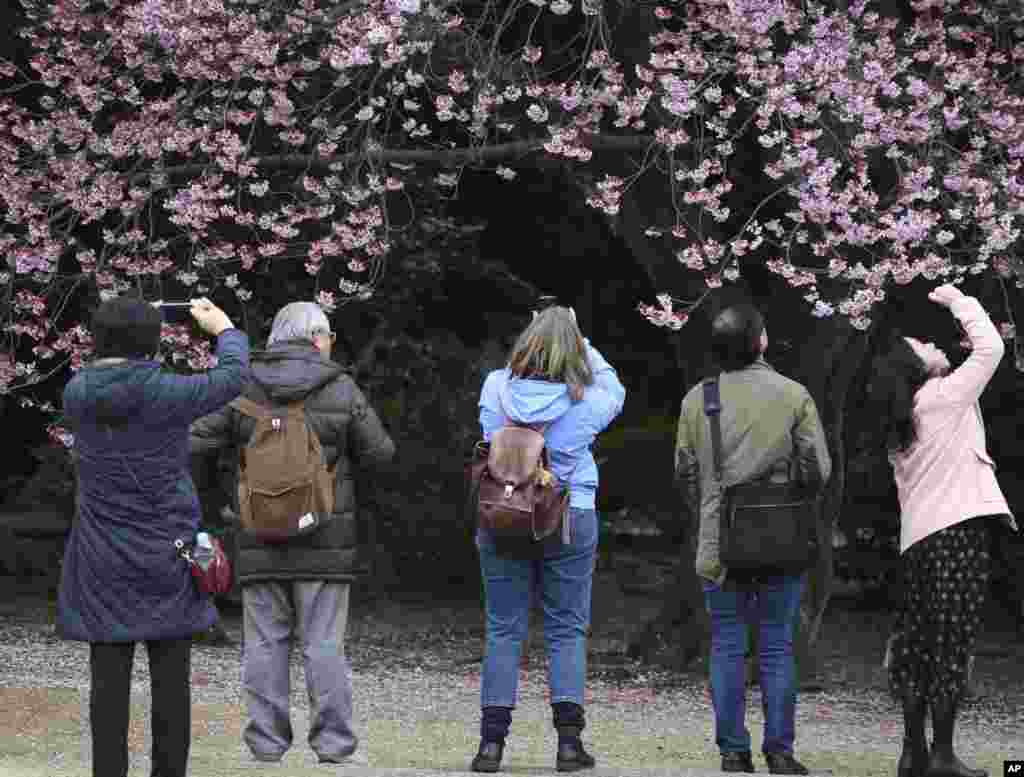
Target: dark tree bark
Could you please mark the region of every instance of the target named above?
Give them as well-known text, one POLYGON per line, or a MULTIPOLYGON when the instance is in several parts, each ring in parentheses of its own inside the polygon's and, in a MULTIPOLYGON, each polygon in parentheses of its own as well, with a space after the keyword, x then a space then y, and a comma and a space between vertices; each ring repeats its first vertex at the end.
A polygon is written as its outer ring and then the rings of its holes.
POLYGON ((820 383, 811 387, 824 425, 832 462, 832 475, 823 495, 818 514, 818 533, 820 553, 817 562, 810 572, 801 607, 797 651, 802 676, 805 680, 819 673, 819 657, 815 649, 832 592, 835 561, 833 543, 834 530, 845 503, 848 441, 847 428, 848 408, 857 377, 862 371, 868 352, 869 334, 856 330, 841 321, 831 327, 825 327, 824 336, 832 339, 825 347, 825 366, 820 383))

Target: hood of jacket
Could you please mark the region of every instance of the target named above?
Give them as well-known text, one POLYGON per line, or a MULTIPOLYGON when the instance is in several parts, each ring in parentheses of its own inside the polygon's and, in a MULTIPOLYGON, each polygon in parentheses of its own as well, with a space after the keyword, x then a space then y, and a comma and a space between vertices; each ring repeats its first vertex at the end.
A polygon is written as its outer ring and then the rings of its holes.
POLYGON ((542 424, 554 422, 568 411, 572 404, 567 384, 542 380, 509 376, 505 384, 498 393, 504 414, 513 421, 524 424, 542 424))
POLYGON ((130 423, 142 414, 148 398, 145 386, 150 379, 159 374, 161 368, 159 363, 151 360, 129 360, 109 362, 102 360, 85 367, 68 385, 64 397, 65 408, 84 418, 92 417, 97 423, 116 426, 130 423))
POLYGON ((289 341, 276 344, 269 349, 252 353, 250 363, 252 381, 273 402, 283 404, 304 400, 311 394, 333 381, 346 371, 344 367, 322 356, 314 346, 304 341, 289 341))

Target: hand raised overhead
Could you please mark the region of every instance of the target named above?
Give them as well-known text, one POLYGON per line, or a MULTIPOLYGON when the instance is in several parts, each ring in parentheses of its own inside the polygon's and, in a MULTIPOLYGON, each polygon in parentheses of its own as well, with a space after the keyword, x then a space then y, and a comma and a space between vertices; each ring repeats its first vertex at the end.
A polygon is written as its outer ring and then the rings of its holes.
POLYGON ((948 308, 957 300, 966 296, 957 287, 950 284, 944 284, 932 290, 928 296, 929 300, 948 308))

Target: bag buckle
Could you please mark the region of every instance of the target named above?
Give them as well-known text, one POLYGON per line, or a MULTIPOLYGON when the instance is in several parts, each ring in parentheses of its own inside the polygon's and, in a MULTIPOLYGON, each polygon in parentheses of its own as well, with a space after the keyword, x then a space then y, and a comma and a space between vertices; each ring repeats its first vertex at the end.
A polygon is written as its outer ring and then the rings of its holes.
POLYGON ((188 563, 192 563, 192 557, 190 552, 185 546, 184 540, 176 539, 174 545, 180 557, 188 563))
POLYGON ((506 500, 511 499, 514 489, 514 484, 506 484, 505 487, 504 497, 506 500))

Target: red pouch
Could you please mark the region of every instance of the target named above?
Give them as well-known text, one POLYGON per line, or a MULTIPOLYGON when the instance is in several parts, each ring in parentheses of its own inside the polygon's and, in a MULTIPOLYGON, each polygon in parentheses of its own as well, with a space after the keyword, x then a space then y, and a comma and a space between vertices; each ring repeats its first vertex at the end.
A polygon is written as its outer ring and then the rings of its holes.
POLYGON ((224 595, 231 589, 232 581, 232 571, 230 562, 223 548, 221 541, 215 537, 209 537, 212 548, 212 556, 205 564, 198 561, 181 539, 175 540, 175 547, 181 557, 189 563, 194 582, 199 590, 205 593, 213 595, 224 595))

